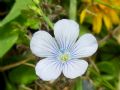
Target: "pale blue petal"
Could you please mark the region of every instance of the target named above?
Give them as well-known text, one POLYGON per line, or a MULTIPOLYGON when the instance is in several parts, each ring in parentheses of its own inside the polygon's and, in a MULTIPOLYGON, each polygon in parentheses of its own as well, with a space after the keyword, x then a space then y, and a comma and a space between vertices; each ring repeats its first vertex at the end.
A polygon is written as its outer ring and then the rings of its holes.
POLYGON ((59 50, 58 46, 54 38, 48 33, 44 31, 38 31, 35 33, 34 34, 31 40, 30 44, 30 48, 33 53, 37 56, 42 57, 55 57, 59 50))
POLYGON ((55 23, 54 28, 54 34, 57 41, 61 50, 62 51, 69 50, 75 42, 78 37, 79 33, 79 26, 76 22, 72 20, 62 19, 63 20, 59 20, 59 21, 55 23))
POLYGON ((81 76, 86 72, 88 65, 88 63, 86 61, 77 59, 74 59, 69 61, 65 63, 64 62, 63 71, 64 76, 66 76, 68 78, 73 79, 77 77, 81 76))
POLYGON ((71 53, 73 58, 79 58, 88 57, 94 54, 96 51, 98 47, 98 44, 96 38, 91 34, 86 34, 82 36, 81 36, 75 44, 71 51, 73 53, 71 53))
POLYGON ((39 61, 36 66, 35 69, 36 73, 40 78, 41 79, 47 81, 53 80, 57 79, 60 75, 62 71, 62 66, 60 62, 59 61, 52 58, 46 58, 44 59, 39 61))

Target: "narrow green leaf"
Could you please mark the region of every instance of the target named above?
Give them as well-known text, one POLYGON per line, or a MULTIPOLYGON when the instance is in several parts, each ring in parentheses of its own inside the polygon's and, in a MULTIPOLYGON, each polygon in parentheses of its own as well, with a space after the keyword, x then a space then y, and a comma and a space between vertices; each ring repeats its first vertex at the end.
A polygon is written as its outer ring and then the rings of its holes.
POLYGON ((73 90, 83 90, 82 82, 81 78, 77 78, 73 88, 73 90))
POLYGON ((18 38, 18 35, 17 30, 11 30, 8 28, 1 28, 0 31, 0 58, 2 58, 7 51, 15 44, 18 38))
POLYGON ((104 73, 103 77, 105 75, 110 75, 114 77, 116 73, 115 70, 114 64, 111 62, 103 61, 99 63, 98 62, 98 67, 101 73, 104 73), (109 71, 110 70, 112 71, 109 71))
POLYGON ((0 27, 6 24, 17 17, 21 14, 21 10, 25 9, 29 6, 28 5, 32 3, 32 0, 16 0, 16 1, 13 6, 11 10, 7 16, 0 22, 0 27))
POLYGON ((38 78, 36 77, 38 76, 36 76, 34 68, 27 66, 21 65, 23 66, 20 66, 12 70, 9 74, 9 78, 11 82, 18 84, 27 84, 31 83, 38 78), (17 74, 17 75, 16 76, 16 74, 17 74))

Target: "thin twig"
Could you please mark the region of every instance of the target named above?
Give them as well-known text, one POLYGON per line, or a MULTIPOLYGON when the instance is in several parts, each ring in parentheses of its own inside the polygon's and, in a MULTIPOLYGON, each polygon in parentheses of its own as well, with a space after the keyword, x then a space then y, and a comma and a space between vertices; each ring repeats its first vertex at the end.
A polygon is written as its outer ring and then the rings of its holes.
POLYGON ((12 68, 16 67, 25 63, 35 58, 33 55, 32 57, 30 57, 24 60, 22 60, 18 62, 14 63, 1 67, 0 68, 0 72, 2 72, 6 70, 8 70, 12 68))
POLYGON ((26 63, 28 62, 22 64, 35 68, 35 65, 30 63, 26 63))
POLYGON ((40 87, 41 87, 41 84, 37 81, 35 81, 35 84, 40 87))
POLYGON ((24 85, 22 85, 19 87, 25 90, 34 90, 24 85))
POLYGON ((120 31, 120 25, 118 25, 114 30, 102 39, 99 41, 99 45, 100 44, 106 41, 112 36, 116 34, 119 29, 120 31))
POLYGON ((98 73, 100 73, 99 69, 98 68, 94 62, 90 57, 89 60, 91 64, 98 73))

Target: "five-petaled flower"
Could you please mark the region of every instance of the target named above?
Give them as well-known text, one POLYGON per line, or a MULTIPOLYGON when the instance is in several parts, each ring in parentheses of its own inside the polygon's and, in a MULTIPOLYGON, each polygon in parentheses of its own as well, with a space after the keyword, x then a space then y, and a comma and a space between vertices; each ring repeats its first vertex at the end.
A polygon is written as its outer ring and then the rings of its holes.
POLYGON ((46 81, 53 80, 57 79, 61 74, 61 73, 68 78, 70 78, 72 79, 82 75, 86 72, 88 65, 88 64, 85 60, 81 59, 78 58, 81 58, 88 57, 95 53, 98 47, 97 41, 96 41, 95 37, 91 34, 86 34, 78 38, 79 34, 79 26, 75 21, 66 19, 62 19, 55 23, 54 28, 54 32, 55 38, 53 38, 50 34, 45 31, 38 31, 34 34, 30 43, 30 47, 32 51, 36 56, 40 57, 44 57, 44 59, 39 61, 35 67, 36 73, 41 79, 46 81))

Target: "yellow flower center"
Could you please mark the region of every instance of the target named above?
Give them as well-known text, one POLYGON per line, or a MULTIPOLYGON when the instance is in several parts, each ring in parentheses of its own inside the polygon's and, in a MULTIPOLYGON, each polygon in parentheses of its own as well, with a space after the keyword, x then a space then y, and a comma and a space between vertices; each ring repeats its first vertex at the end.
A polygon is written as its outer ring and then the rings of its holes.
POLYGON ((70 58, 68 54, 62 54, 60 57, 60 59, 64 62, 68 60, 70 59, 68 58, 70 58))

